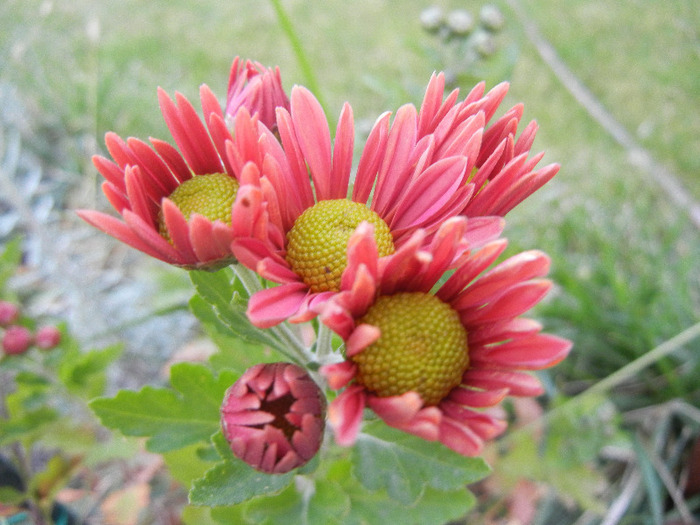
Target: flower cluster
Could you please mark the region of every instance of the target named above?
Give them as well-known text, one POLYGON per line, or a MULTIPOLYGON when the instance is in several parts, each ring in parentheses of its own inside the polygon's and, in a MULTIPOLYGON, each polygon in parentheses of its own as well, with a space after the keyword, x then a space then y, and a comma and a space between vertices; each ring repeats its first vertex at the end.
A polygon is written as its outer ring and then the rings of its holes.
POLYGON ((22 354, 34 346, 43 350, 49 350, 58 346, 61 340, 61 332, 56 326, 43 326, 34 332, 19 322, 21 314, 20 308, 16 303, 2 300, 0 303, 0 331, 2 334, 0 341, 3 355, 13 355, 22 354))
POLYGON ((260 365, 248 371, 228 392, 222 407, 222 427, 235 455, 264 472, 286 472, 308 461, 320 448, 325 408, 322 387, 341 391, 328 406, 328 420, 338 444, 351 445, 360 431, 364 408, 369 408, 390 426, 442 444, 464 455, 479 455, 485 441, 503 432, 506 424, 496 406, 507 396, 535 396, 543 392, 538 380, 526 372, 552 366, 568 355, 570 342, 544 333, 538 322, 520 317, 547 294, 549 258, 538 250, 520 253, 492 267, 505 248, 503 216, 557 174, 557 163, 536 168, 544 153, 529 154, 538 126, 532 121, 519 130, 524 108, 520 103, 496 116, 509 87, 505 82, 487 91, 482 82, 460 100, 459 89, 446 94, 444 74, 432 75, 420 107, 408 104, 377 117, 354 167, 355 133, 352 106, 344 104, 333 136, 323 107, 309 90, 296 85, 287 97, 278 70, 235 58, 224 110, 208 86, 200 88, 202 117, 182 95, 158 94, 162 112, 176 145, 153 138, 150 143, 109 133, 105 141, 112 160, 98 156, 93 163, 105 178, 104 193, 123 220, 90 209, 77 212, 89 223, 155 258, 183 268, 215 270, 230 264, 263 278, 265 285, 250 297, 247 313, 251 324, 269 330, 283 322, 302 323, 316 318, 345 341, 342 347, 315 357, 323 365, 317 375, 305 353, 293 364, 260 365))

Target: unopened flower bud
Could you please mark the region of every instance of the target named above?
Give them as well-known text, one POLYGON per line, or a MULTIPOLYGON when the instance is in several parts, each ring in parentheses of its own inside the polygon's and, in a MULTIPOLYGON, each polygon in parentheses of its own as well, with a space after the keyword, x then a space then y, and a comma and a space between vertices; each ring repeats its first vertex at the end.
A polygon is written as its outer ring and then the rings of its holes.
POLYGON ((439 6, 432 6, 423 10, 420 14, 420 23, 424 30, 433 33, 438 31, 443 24, 445 19, 443 11, 439 6))
POLYGON ((225 113, 227 121, 231 127, 239 109, 245 107, 251 115, 257 115, 261 122, 271 130, 276 130, 276 109, 280 107, 289 110, 290 106, 289 99, 282 85, 279 68, 266 68, 262 64, 248 60, 244 62, 236 57, 232 65, 229 83, 225 113))
POLYGON ((56 326, 45 326, 38 330, 35 339, 36 346, 41 349, 51 349, 57 346, 61 340, 61 332, 56 326))
POLYGON ((16 322, 19 317, 19 307, 15 304, 11 302, 7 301, 0 301, 0 326, 7 326, 11 325, 16 322))
POLYGON ((5 354, 10 355, 14 355, 23 353, 33 344, 33 338, 31 332, 25 327, 18 325, 14 325, 7 328, 2 338, 2 347, 5 354))
POLYGON ((458 9, 449 13, 447 20, 447 24, 453 35, 460 36, 464 36, 470 33, 474 26, 474 20, 471 14, 467 11, 463 9, 458 9))
POLYGON ((480 20, 482 25, 487 29, 491 31, 498 31, 503 28, 505 21, 504 17, 500 10, 494 4, 485 4, 480 11, 480 20))
POLYGON ((480 30, 473 35, 472 45, 479 55, 485 58, 492 56, 497 50, 497 44, 495 38, 490 33, 480 30))
POLYGON ((227 390, 221 409, 221 422, 224 434, 234 454, 257 470, 267 473, 283 474, 307 463, 319 451, 325 424, 325 399, 323 393, 303 368, 289 363, 258 364, 249 369, 227 390))

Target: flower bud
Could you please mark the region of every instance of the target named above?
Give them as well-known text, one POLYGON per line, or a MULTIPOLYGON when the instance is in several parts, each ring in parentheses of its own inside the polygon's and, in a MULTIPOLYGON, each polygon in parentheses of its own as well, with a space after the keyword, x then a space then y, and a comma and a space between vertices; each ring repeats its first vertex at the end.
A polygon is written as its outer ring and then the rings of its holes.
POLYGON ((487 58, 495 54, 497 50, 497 43, 495 38, 489 33, 480 29, 473 36, 472 46, 482 58, 487 58))
POLYGON ((23 353, 33 344, 33 338, 31 332, 25 327, 18 325, 14 325, 7 328, 2 338, 2 347, 5 354, 10 355, 23 353))
POLYGON ((438 6, 432 6, 423 10, 420 14, 420 21, 421 25, 425 31, 433 33, 438 31, 446 20, 442 9, 438 6))
POLYGON ((467 11, 463 9, 458 9, 449 13, 447 20, 447 24, 452 34, 458 36, 465 36, 470 33, 474 26, 474 20, 471 14, 467 11))
POLYGON ((282 474, 307 463, 319 450, 325 425, 325 399, 323 393, 303 368, 289 363, 269 363, 254 366, 246 371, 226 392, 221 409, 221 421, 223 432, 234 454, 257 470, 271 474, 282 474))
POLYGON ((8 326, 16 322, 19 317, 19 307, 15 304, 11 302, 7 301, 0 301, 0 326, 8 326))
POLYGON ((244 62, 237 56, 232 65, 229 82, 225 113, 228 124, 232 124, 239 109, 245 107, 251 115, 258 115, 259 120, 272 131, 276 130, 276 108, 280 107, 290 110, 289 99, 282 85, 279 68, 266 68, 262 64, 248 60, 244 62))
POLYGON ((35 343, 38 348, 48 350, 57 346, 61 340, 61 332, 56 326, 45 326, 38 330, 35 339, 35 343))
POLYGON ((485 4, 480 11, 480 20, 483 27, 490 31, 498 31, 503 28, 505 21, 504 17, 500 10, 494 4, 485 4))

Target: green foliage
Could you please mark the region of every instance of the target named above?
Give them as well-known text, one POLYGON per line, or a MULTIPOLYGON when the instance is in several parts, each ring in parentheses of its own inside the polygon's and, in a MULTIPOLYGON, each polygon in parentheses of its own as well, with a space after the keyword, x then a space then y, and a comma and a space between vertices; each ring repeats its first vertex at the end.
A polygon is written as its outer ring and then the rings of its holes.
POLYGON ((204 477, 194 482, 190 495, 190 503, 195 505, 215 507, 220 506, 234 505, 259 496, 277 493, 292 482, 293 472, 281 475, 269 475, 257 471, 243 462, 235 459, 223 435, 219 433, 213 439, 217 451, 223 460, 207 472, 204 477))
POLYGON ((248 295, 239 280, 235 278, 231 269, 227 268, 216 272, 190 271, 191 278, 198 295, 204 302, 195 300, 196 313, 204 317, 210 326, 214 326, 217 331, 231 335, 252 344, 260 344, 277 348, 282 344, 268 331, 259 329, 250 324, 247 318, 246 313, 248 295), (207 306, 215 314, 215 318, 206 312, 207 306))
POLYGON ((391 428, 382 422, 378 421, 366 426, 353 449, 353 461, 355 465, 355 473, 367 489, 372 491, 382 489, 386 490, 390 497, 406 505, 414 503, 428 486, 441 491, 454 491, 481 479, 491 471, 482 459, 468 458, 460 455, 437 443, 429 442, 391 428))
POLYGON ((217 378, 205 366, 183 363, 171 367, 171 381, 172 389, 147 386, 138 392, 121 391, 113 398, 102 398, 94 400, 90 405, 105 426, 120 431, 123 435, 148 437, 147 448, 154 452, 166 452, 209 439, 219 428, 219 411, 225 390, 236 380, 236 374, 224 371, 217 378))

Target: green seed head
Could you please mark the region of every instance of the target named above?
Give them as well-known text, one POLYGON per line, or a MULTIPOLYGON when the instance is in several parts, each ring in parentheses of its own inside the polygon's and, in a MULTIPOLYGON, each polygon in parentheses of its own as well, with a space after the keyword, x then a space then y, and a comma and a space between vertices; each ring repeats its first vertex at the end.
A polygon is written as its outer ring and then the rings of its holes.
MULTIPOLYGON (((221 173, 202 175, 196 175, 179 186, 172 192, 169 198, 178 208, 188 221, 192 214, 199 214, 213 221, 218 220, 226 224, 231 225, 231 211, 239 186, 238 180, 228 175, 221 173)), ((170 240, 162 212, 159 215, 159 233, 170 242, 170 240)))
POLYGON ((374 234, 377 245, 379 256, 385 256, 394 252, 393 239, 389 228, 382 218, 362 204, 345 199, 323 200, 304 211, 296 220, 292 228, 287 234, 287 252, 286 259, 295 273, 300 276, 312 292, 339 291, 342 273, 347 264, 347 244, 356 227, 363 221, 367 221, 374 225, 374 234))
POLYGON ((466 331, 456 311, 433 295, 417 292, 380 297, 359 322, 377 326, 381 331, 380 339, 350 359, 358 366, 356 381, 380 397, 400 395, 410 391, 418 392, 426 405, 436 405, 455 387, 461 383, 462 376, 469 363, 466 331))

